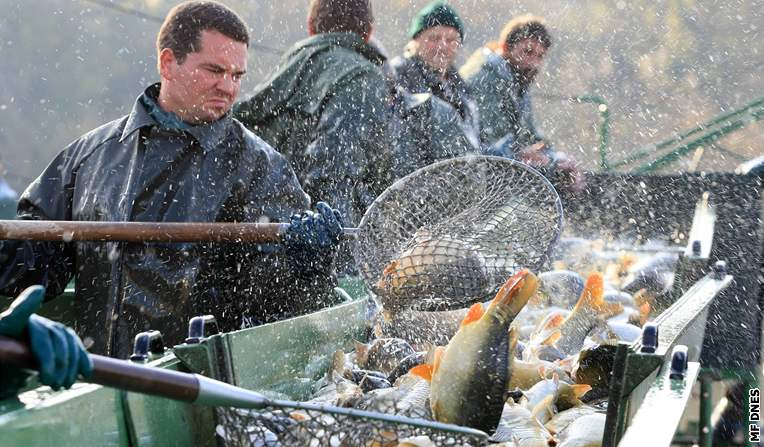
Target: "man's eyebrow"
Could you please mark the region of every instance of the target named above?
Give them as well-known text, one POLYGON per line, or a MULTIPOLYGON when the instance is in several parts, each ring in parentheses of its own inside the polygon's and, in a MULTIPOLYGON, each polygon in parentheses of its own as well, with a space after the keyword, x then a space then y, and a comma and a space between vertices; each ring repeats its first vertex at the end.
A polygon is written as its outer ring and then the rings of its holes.
MULTIPOLYGON (((217 71, 223 71, 223 72, 227 71, 224 67, 218 64, 214 63, 204 63, 200 65, 205 68, 209 68, 213 69, 217 71)), ((246 70, 239 70, 232 73, 235 75, 242 75, 246 74, 246 70)))
POLYGON ((224 67, 220 65, 213 63, 205 63, 201 64, 202 67, 209 68, 216 70, 222 71, 226 71, 224 67))

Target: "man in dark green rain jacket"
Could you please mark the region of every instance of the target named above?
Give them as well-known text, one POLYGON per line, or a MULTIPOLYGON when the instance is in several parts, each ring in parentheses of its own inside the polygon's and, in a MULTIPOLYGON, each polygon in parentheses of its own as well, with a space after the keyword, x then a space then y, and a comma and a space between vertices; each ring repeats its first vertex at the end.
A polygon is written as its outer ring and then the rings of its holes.
MULTIPOLYGON (((310 198, 303 192, 287 160, 232 117, 230 110, 239 91, 241 77, 246 71, 249 36, 246 25, 235 13, 219 3, 194 1, 180 4, 169 13, 156 40, 161 82, 148 87, 137 99, 130 113, 83 135, 63 150, 23 193, 18 205, 18 219, 36 220, 167 222, 290 222, 284 244, 86 242, 0 241, 0 293, 13 297, 33 285, 41 285, 50 299, 60 294, 71 279, 75 278, 75 329, 95 353, 125 358, 130 352, 133 337, 142 330, 160 329, 168 345, 184 340, 189 317, 212 313, 224 332, 310 312, 333 303, 333 266, 340 223, 326 204, 318 204, 320 217, 310 212, 294 215, 310 206, 310 198)), ((0 316, 0 334, 16 336, 31 311, 0 316)), ((55 385, 70 385, 72 376, 51 381, 55 385)), ((41 295, 39 288, 22 296, 41 295)))
POLYGON ((256 88, 252 96, 235 107, 235 116, 258 135, 288 158, 306 192, 316 200, 326 200, 338 208, 349 224, 358 224, 367 207, 388 184, 390 154, 387 135, 388 110, 386 81, 381 68, 385 58, 367 42, 372 30, 373 19, 370 2, 366 0, 314 0, 310 3, 308 20, 310 37, 294 45, 285 55, 278 69, 267 81, 256 88))

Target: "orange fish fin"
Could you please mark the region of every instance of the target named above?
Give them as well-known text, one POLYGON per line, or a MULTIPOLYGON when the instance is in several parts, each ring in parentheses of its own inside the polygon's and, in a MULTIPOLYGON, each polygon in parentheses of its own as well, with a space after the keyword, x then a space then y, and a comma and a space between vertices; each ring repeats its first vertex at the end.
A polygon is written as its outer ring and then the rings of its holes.
POLYGON ((577 398, 579 398, 583 396, 593 388, 590 385, 586 384, 575 384, 570 386, 573 390, 573 391, 577 398))
POLYGON ((432 376, 434 372, 433 365, 427 364, 421 364, 410 369, 409 372, 411 374, 419 377, 429 382, 432 380, 432 376))
POLYGON ((651 311, 651 306, 650 302, 644 302, 639 308, 639 325, 640 327, 644 326, 647 322, 649 318, 649 315, 651 311))
POLYGON ((366 366, 367 358, 368 360, 369 348, 370 346, 359 341, 353 340, 354 345, 356 354, 356 361, 362 368, 366 366))
POLYGON ((475 322, 481 319, 485 312, 481 303, 477 303, 472 305, 469 309, 467 314, 462 321, 460 327, 462 327, 475 322))
POLYGON ((548 345, 552 346, 553 345, 561 338, 562 332, 557 328, 555 328, 552 332, 548 334, 548 336, 541 341, 542 346, 543 345, 548 345))
POLYGON ((597 314, 605 317, 609 317, 617 314, 623 311, 623 306, 618 303, 609 303, 604 300, 604 278, 601 273, 594 271, 587 278, 582 292, 579 299, 574 308, 574 312, 582 308, 586 308, 597 314))
POLYGON ((573 355, 556 361, 555 363, 561 368, 567 370, 568 372, 572 371, 573 368, 575 364, 578 360, 578 355, 573 355))
POLYGON ((548 330, 556 328, 562 325, 565 320, 565 318, 562 313, 555 313, 552 317, 548 319, 546 323, 544 324, 543 329, 548 330))
POLYGON ((595 307, 601 304, 604 299, 604 278, 602 274, 595 271, 588 276, 576 307, 580 305, 588 307, 595 307))

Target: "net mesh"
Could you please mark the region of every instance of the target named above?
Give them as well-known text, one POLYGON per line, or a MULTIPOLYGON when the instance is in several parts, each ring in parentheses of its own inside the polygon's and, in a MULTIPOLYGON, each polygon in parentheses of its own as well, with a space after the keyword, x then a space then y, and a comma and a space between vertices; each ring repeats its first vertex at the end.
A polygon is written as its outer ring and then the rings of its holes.
POLYGON ((429 445, 453 447, 481 446, 486 444, 486 438, 465 433, 445 431, 436 427, 427 428, 427 421, 421 420, 416 426, 404 423, 377 419, 372 417, 343 414, 334 414, 325 411, 288 408, 252 410, 220 407, 216 410, 218 422, 216 433, 223 444, 230 447, 249 446, 269 447, 294 446, 328 446, 335 447, 366 446, 391 447, 401 445, 429 445))
POLYGON ((462 307, 490 296, 500 284, 521 267, 538 270, 547 260, 550 249, 559 236, 562 225, 562 205, 554 188, 540 173, 520 163, 504 158, 484 156, 472 156, 443 161, 421 169, 398 181, 374 202, 363 218, 356 250, 356 262, 367 286, 381 298, 386 308, 400 307, 427 310, 441 310, 462 307))

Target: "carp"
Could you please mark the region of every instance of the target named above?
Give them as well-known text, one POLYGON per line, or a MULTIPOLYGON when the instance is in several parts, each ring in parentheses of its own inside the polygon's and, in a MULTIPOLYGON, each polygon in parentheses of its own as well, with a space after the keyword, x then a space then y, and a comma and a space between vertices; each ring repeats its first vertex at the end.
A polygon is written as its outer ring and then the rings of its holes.
POLYGON ((589 332, 600 322, 623 311, 623 305, 604 301, 604 280, 602 274, 594 271, 587 279, 579 299, 571 313, 559 327, 560 337, 554 345, 565 355, 573 355, 581 349, 589 332))
POLYGON ((511 376, 511 370, 517 338, 515 330, 509 330, 512 321, 539 287, 537 277, 525 268, 506 281, 486 310, 478 303, 471 307, 460 328, 446 347, 437 349, 433 364, 420 365, 412 369, 412 373, 431 380, 430 404, 435 420, 467 426, 492 433, 496 428, 503 409, 511 376))
POLYGON ((555 440, 550 433, 531 413, 531 412, 522 406, 514 403, 513 399, 509 398, 504 406, 497 429, 490 439, 491 442, 502 443, 501 445, 517 447, 544 447, 556 445, 555 440))
POLYGON ((399 338, 378 338, 367 344, 355 341, 356 362, 360 368, 382 372, 387 376, 405 358, 415 353, 415 350, 411 347, 407 341, 399 338))
POLYGON ((476 248, 466 242, 446 235, 435 238, 427 230, 419 229, 414 236, 414 245, 403 252, 386 266, 376 284, 376 292, 381 299, 385 311, 389 314, 414 306, 424 299, 446 300, 452 298, 466 299, 484 295, 489 288, 490 280, 485 259, 476 248))

